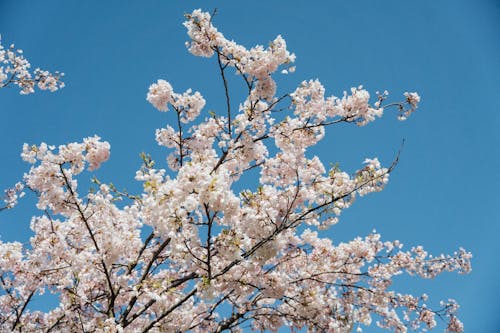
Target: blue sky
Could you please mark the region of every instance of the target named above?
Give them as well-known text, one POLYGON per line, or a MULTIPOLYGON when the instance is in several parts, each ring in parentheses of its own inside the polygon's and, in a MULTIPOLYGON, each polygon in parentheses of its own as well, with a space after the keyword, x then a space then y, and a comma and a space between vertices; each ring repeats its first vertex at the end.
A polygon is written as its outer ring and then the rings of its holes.
MULTIPOLYGON (((387 89, 395 100, 405 91, 418 91, 422 97, 421 107, 407 122, 401 123, 389 111, 384 118, 364 128, 341 126, 330 129, 326 138, 313 152, 321 157, 324 163, 337 162, 347 171, 354 171, 366 157, 378 156, 385 165, 390 164, 403 138, 407 140, 399 163, 386 190, 361 199, 342 216, 341 222, 327 233, 338 243, 369 233, 375 228, 386 240, 399 239, 408 247, 420 244, 435 254, 451 252, 462 246, 473 252, 473 272, 465 277, 449 273, 431 281, 403 278, 394 284, 401 291, 418 293, 427 292, 435 301, 454 297, 461 305, 460 314, 468 332, 499 332, 500 214, 497 208, 500 198, 496 186, 500 185, 499 129, 500 67, 500 5, 498 1, 394 1, 390 0, 316 1, 117 1, 54 1, 0 0, 0 31, 4 44, 17 43, 34 66, 66 72, 66 88, 54 94, 43 92, 21 97, 16 89, 1 89, 0 95, 2 170, 0 178, 0 188, 11 186, 29 169, 18 156, 23 142, 61 144, 97 134, 112 144, 111 160, 95 173, 101 179, 132 190, 140 188, 132 179, 140 163, 139 152, 150 152, 161 166, 166 152, 155 145, 154 130, 169 122, 169 116, 155 111, 145 100, 148 85, 160 78, 168 80, 178 92, 190 87, 201 92, 207 100, 207 110, 223 108, 223 92, 214 59, 193 58, 185 49, 186 33, 182 25, 184 13, 200 7, 210 11, 217 7, 216 24, 225 35, 244 45, 266 44, 280 33, 286 39, 289 49, 297 55, 297 72, 278 81, 280 91, 290 91, 304 79, 319 78, 330 94, 341 95, 343 90, 362 84, 372 92, 387 89)), ((27 197, 16 209, 0 214, 0 233, 2 240, 28 240, 33 200, 27 197)), ((230 84, 235 87, 239 82, 230 76, 230 84)))

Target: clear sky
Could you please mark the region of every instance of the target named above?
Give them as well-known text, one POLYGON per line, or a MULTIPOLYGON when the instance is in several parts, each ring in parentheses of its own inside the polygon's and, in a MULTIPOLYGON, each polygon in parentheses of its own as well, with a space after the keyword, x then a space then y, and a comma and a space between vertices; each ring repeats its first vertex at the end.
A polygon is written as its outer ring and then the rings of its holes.
MULTIPOLYGON (((386 240, 399 239, 407 248, 420 244, 434 254, 449 253, 462 246, 473 252, 473 272, 466 276, 447 274, 431 281, 403 277, 394 284, 398 290, 418 294, 426 291, 434 301, 454 297, 461 305, 460 314, 467 332, 500 333, 500 220, 498 187, 500 183, 500 105, 500 3, 494 0, 412 1, 391 0, 311 1, 54 1, 0 0, 0 31, 4 44, 16 43, 35 67, 64 71, 67 87, 56 93, 39 92, 29 96, 20 96, 17 89, 1 89, 0 94, 0 125, 2 158, 0 188, 5 188, 15 183, 29 167, 18 156, 23 142, 62 144, 97 134, 112 144, 111 160, 95 173, 102 179, 132 190, 140 188, 132 179, 140 163, 139 152, 148 151, 162 166, 166 152, 155 146, 154 130, 166 124, 170 118, 156 111, 145 100, 148 85, 159 78, 169 80, 177 91, 183 91, 190 87, 201 92, 207 100, 207 110, 223 108, 223 92, 214 59, 193 58, 185 49, 186 34, 183 25, 183 14, 199 7, 210 11, 218 9, 215 23, 225 35, 244 45, 266 44, 280 33, 286 39, 289 49, 297 55, 297 72, 278 81, 280 91, 290 90, 304 79, 319 78, 330 94, 340 95, 351 87, 362 84, 372 92, 387 89, 395 100, 405 91, 418 91, 422 97, 420 108, 407 122, 399 123, 389 111, 384 118, 366 127, 341 126, 330 129, 326 138, 315 151, 325 163, 338 161, 345 171, 354 171, 366 157, 378 156, 385 165, 389 165, 404 137, 406 142, 398 165, 385 191, 361 199, 341 217, 341 222, 327 234, 338 242, 369 233, 375 228, 386 240)), ((16 209, 0 214, 0 234, 3 241, 28 239, 30 216, 34 215, 32 199, 27 198, 16 209)), ((239 82, 230 77, 233 86, 239 82)))

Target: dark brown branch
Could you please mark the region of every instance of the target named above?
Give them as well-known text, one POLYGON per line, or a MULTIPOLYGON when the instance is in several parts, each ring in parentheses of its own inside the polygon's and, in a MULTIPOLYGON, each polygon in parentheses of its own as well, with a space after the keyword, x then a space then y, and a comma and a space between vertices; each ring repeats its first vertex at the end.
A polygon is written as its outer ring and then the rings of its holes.
POLYGON ((165 311, 159 316, 150 323, 147 327, 143 329, 142 333, 145 333, 152 329, 156 324, 162 320, 176 309, 183 304, 197 292, 197 288, 194 288, 193 290, 175 304, 165 311))
POLYGON ((182 125, 180 119, 180 113, 181 111, 174 107, 173 107, 175 110, 177 114, 177 121, 179 132, 179 144, 178 142, 179 148, 179 156, 180 154, 179 161, 180 167, 184 166, 183 165, 183 160, 184 154, 183 150, 182 125))
POLYGON ((130 266, 127 272, 127 274, 130 274, 137 265, 143 252, 144 252, 147 247, 148 243, 155 237, 154 230, 147 238, 144 243, 138 254, 137 258, 130 266))
POLYGON ((227 80, 225 74, 225 68, 223 65, 221 61, 221 55, 220 51, 217 49, 217 58, 221 76, 223 81, 225 93, 227 109, 228 125, 228 133, 230 137, 232 136, 231 121, 231 113, 230 98, 227 80))
MULTIPOLYGON (((171 239, 169 236, 159 247, 153 254, 150 260, 145 268, 143 273, 136 285, 138 285, 137 292, 139 292, 142 288, 142 283, 146 278, 149 273, 151 268, 153 264, 157 259, 159 255, 166 247, 170 243, 171 239)), ((134 306, 137 300, 138 296, 133 296, 129 302, 126 309, 121 316, 121 323, 127 323, 127 317, 134 306)), ((153 235, 153 233, 149 236, 153 235)))
MULTIPOLYGON (((82 220, 84 223, 93 243, 96 250, 100 256, 100 249, 98 245, 94 234, 89 224, 88 219, 85 215, 79 203, 67 177, 61 163, 59 167, 67 188, 71 195, 74 201, 74 204, 76 207, 82 220)), ((101 257, 100 262, 103 268, 104 272, 111 295, 108 304, 108 313, 115 317, 114 306, 114 302, 117 296, 114 290, 110 275, 107 266, 101 257)))
POLYGON ((62 319, 65 317, 65 314, 64 314, 58 318, 55 323, 50 326, 46 331, 45 333, 49 333, 50 332, 54 329, 60 324, 62 319))
MULTIPOLYGON (((185 282, 195 278, 199 277, 197 273, 191 273, 174 281, 166 288, 159 294, 162 294, 171 290, 179 286, 185 282)), ((124 319, 123 321, 122 319, 122 325, 124 328, 131 324, 135 319, 139 317, 145 312, 154 304, 156 303, 156 299, 152 299, 147 303, 146 303, 142 309, 137 312, 128 320, 124 319)))
POLYGON ((11 328, 12 331, 15 331, 14 330, 20 322, 22 316, 28 304, 31 300, 36 290, 33 290, 29 295, 23 305, 20 311, 19 312, 16 308, 16 319, 11 328))
POLYGON ((232 327, 232 325, 245 315, 247 313, 241 313, 235 312, 228 318, 220 323, 216 331, 214 332, 219 333, 232 327))
POLYGON ((206 247, 207 251, 207 261, 206 259, 207 268, 208 280, 210 281, 212 278, 211 257, 212 256, 211 249, 212 245, 211 241, 212 235, 212 227, 215 215, 211 216, 210 217, 210 213, 209 208, 207 204, 204 204, 205 212, 208 221, 207 232, 207 243, 206 247))

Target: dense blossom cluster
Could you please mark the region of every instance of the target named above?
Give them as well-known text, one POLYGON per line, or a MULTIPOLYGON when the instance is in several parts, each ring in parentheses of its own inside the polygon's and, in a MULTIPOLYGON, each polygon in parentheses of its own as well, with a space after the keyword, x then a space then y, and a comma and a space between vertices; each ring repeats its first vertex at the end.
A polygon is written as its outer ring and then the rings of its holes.
POLYGON ((211 19, 210 14, 196 9, 192 14, 187 15, 188 20, 184 24, 188 30, 188 34, 191 39, 187 44, 189 50, 193 55, 206 57, 210 57, 217 53, 219 62, 224 65, 224 68, 228 66, 236 68, 237 72, 247 79, 255 83, 255 89, 248 88, 252 90, 251 98, 255 99, 271 99, 275 96, 276 88, 276 84, 271 75, 282 65, 293 63, 295 59, 295 55, 288 52, 285 41, 281 36, 277 36, 274 40, 270 42, 267 49, 260 45, 254 47, 249 50, 233 41, 225 38, 211 23, 211 19))
POLYGON ((28 60, 23 55, 23 51, 15 48, 14 44, 11 44, 7 49, 3 46, 0 38, 0 88, 6 87, 10 85, 16 85, 21 89, 20 94, 29 94, 34 92, 36 87, 42 90, 49 90, 53 92, 64 87, 64 83, 61 80, 63 73, 56 72, 53 74, 45 70, 38 68, 31 72, 30 70, 31 66, 28 60))
MULTIPOLYGON (((149 156, 143 155, 143 166, 135 174, 145 190, 139 195, 132 195, 94 179, 97 188, 87 194, 79 192, 76 176, 86 169, 95 170, 109 158, 110 145, 96 136, 58 147, 45 144, 23 146, 22 158, 33 165, 24 178, 24 185, 38 195, 37 207, 44 213, 32 218, 31 227, 34 233, 27 248, 18 242, 0 243, 0 331, 42 332, 241 332, 246 328, 275 331, 284 326, 296 329, 306 327, 308 332, 357 332, 373 324, 398 332, 434 328, 439 320, 446 320, 448 332, 463 332, 463 327, 456 315, 458 305, 452 300, 442 303, 440 310, 427 306, 427 295, 415 296, 391 291, 392 280, 402 272, 430 279, 445 271, 469 273, 471 254, 462 249, 452 255, 430 256, 420 245, 405 252, 398 241, 382 241, 378 233, 335 244, 331 239, 320 236, 320 231, 338 222, 341 212, 352 205, 356 197, 383 190, 395 163, 383 168, 377 158, 367 159, 358 171, 348 173, 335 166, 327 169, 316 155, 311 157, 305 152, 324 137, 326 128, 341 121, 362 126, 382 116, 387 92, 381 95, 372 106, 368 92, 359 86, 340 97, 325 97, 325 90, 319 81, 305 81, 293 92, 277 97, 273 74, 284 67, 285 72, 293 71, 294 56, 286 48, 285 41, 279 36, 266 48, 257 46, 249 50, 225 38, 213 25, 209 14, 196 9, 185 22, 191 40, 187 45, 192 54, 207 57, 216 56, 226 94, 226 111, 207 114, 205 120, 194 123, 206 103, 199 92, 175 93, 170 83, 161 79, 150 86, 146 99, 160 111, 175 110, 178 124, 157 130, 156 139, 160 145, 169 148, 168 164, 172 171, 157 169, 149 156), (225 73, 232 67, 249 90, 246 99, 235 109, 230 100, 225 73), (36 295, 50 292, 59 298, 59 305, 47 312, 30 310, 29 303, 36 295), (253 170, 261 172, 255 187, 240 190, 242 176, 253 170)), ((405 117, 415 110, 420 99, 416 93, 408 93, 405 100, 384 107, 397 106, 405 117)), ((23 186, 18 184, 7 196, 6 202, 12 206, 23 186)))

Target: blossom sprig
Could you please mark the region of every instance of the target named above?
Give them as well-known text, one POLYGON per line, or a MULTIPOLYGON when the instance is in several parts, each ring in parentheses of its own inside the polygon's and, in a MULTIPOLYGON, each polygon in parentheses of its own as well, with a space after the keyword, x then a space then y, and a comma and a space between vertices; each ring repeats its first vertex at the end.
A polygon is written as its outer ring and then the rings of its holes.
MULTIPOLYGON (((417 92, 404 92, 405 101, 401 102, 393 102, 383 106, 386 108, 393 107, 397 107, 399 113, 397 118, 401 121, 406 120, 412 113, 416 111, 420 102, 421 98, 417 92)), ((377 96, 377 101, 374 105, 378 108, 381 108, 383 103, 388 97, 389 94, 387 90, 382 93, 376 92, 377 96)))
POLYGON ((20 93, 24 95, 34 93, 36 86, 41 90, 48 90, 52 92, 56 91, 64 87, 64 82, 60 81, 65 74, 58 72, 51 73, 48 71, 37 68, 30 72, 31 66, 28 60, 24 57, 22 50, 16 49, 14 44, 12 44, 7 48, 2 45, 0 37, 0 88, 9 87, 7 86, 13 85, 17 86, 21 89, 20 93))
POLYGON ((7 209, 10 209, 17 205, 19 199, 23 197, 26 194, 23 192, 24 188, 24 184, 21 182, 17 182, 14 186, 5 190, 4 191, 4 195, 2 199, 3 199, 5 205, 4 206, 0 206, 0 211, 7 209))

